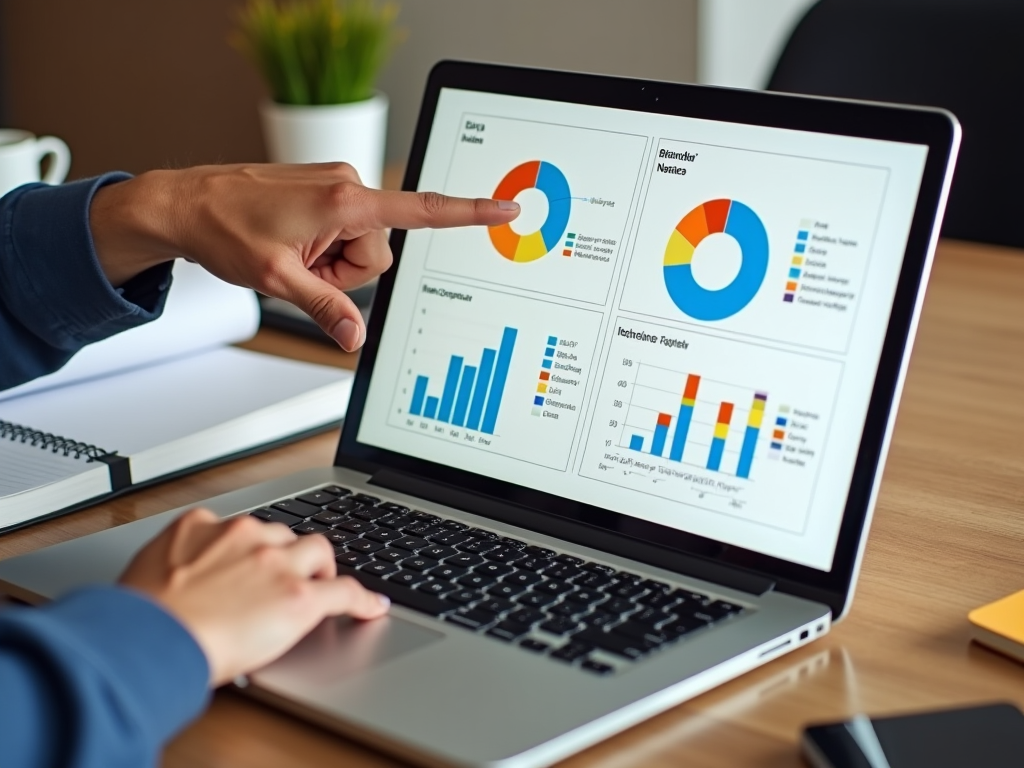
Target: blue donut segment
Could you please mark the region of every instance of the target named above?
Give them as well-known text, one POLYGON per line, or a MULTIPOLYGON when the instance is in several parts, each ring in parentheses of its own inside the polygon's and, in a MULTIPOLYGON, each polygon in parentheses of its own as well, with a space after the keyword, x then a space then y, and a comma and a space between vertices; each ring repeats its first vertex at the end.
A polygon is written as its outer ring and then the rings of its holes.
POLYGON ((558 168, 549 162, 541 161, 536 183, 536 187, 548 198, 548 215, 540 230, 541 235, 548 252, 557 246, 566 230, 569 220, 571 205, 571 192, 566 178, 558 168))

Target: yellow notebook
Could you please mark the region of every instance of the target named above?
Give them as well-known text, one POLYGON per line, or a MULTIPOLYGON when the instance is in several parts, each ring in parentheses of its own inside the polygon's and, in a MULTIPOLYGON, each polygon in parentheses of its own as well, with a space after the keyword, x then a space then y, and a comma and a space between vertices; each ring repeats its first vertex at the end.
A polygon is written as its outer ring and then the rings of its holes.
POLYGON ((972 639, 993 649, 1024 662, 1024 589, 1006 597, 973 610, 967 616, 972 625, 972 639))

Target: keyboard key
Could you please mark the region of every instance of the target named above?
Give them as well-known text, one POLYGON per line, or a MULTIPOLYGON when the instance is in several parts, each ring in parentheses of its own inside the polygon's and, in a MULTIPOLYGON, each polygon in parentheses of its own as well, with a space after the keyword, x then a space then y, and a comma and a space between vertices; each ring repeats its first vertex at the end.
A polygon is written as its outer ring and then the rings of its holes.
POLYGON ((459 567, 468 568, 476 566, 485 562, 481 556, 467 553, 462 553, 448 557, 443 561, 447 564, 454 565, 459 567))
POLYGON ((540 559, 548 559, 552 558, 557 554, 552 550, 532 545, 528 545, 524 550, 524 553, 530 557, 534 557, 540 559))
POLYGON ((458 554, 457 550, 451 547, 434 544, 417 551, 419 555, 439 561, 451 556, 458 554))
POLYGON ((456 579, 457 584, 467 587, 477 589, 481 589, 495 583, 496 579, 486 575, 474 573, 468 573, 456 579))
POLYGON ((324 510, 313 516, 312 520, 313 520, 329 527, 333 526, 345 520, 346 516, 341 513, 324 510))
POLYGON ((663 626, 660 631, 669 639, 675 639, 707 626, 705 622, 689 617, 680 617, 663 626))
POLYGON ((517 622, 506 620, 492 627, 486 634, 508 642, 514 641, 525 634, 529 631, 529 627, 517 622))
POLYGON ((443 522, 441 517, 422 511, 418 510, 412 513, 417 519, 434 525, 438 525, 443 522))
POLYGON ((347 546, 349 550, 368 554, 376 552, 384 548, 384 545, 376 542, 364 539, 359 539, 348 543, 347 546))
POLYGON ((613 614, 620 615, 634 612, 642 606, 622 598, 615 598, 601 604, 601 609, 613 614))
POLYGON ((512 566, 499 563, 494 563, 486 562, 474 568, 474 573, 489 576, 495 579, 508 575, 515 570, 512 566))
POLYGON ((419 555, 406 558, 402 563, 403 568, 414 570, 422 572, 427 571, 438 565, 437 561, 430 558, 423 557, 419 555))
POLYGON ((401 570, 389 577, 388 580, 392 582, 401 584, 408 587, 414 587, 429 580, 430 577, 415 571, 401 570))
POLYGON ((379 504, 381 500, 379 498, 363 493, 358 493, 350 497, 350 498, 357 503, 369 506, 373 506, 379 504))
POLYGON ((634 584, 626 582, 609 588, 607 591, 611 596, 625 599, 632 600, 647 592, 647 589, 640 584, 634 584))
POLYGON ((427 572, 434 578, 445 580, 453 580, 467 573, 466 569, 443 563, 427 572))
POLYGON ((361 571, 380 576, 388 576, 392 574, 397 573, 400 569, 398 565, 392 563, 377 561, 363 565, 361 571))
POLYGON ((371 523, 365 521, 349 518, 335 527, 359 534, 367 533, 376 530, 377 527, 371 523))
POLYGON ((605 651, 633 660, 641 658, 654 647, 642 640, 638 640, 614 633, 606 633, 600 630, 591 628, 583 631, 573 637, 574 641, 589 643, 605 651))
POLYGON ((615 669, 611 666, 591 659, 585 659, 580 666, 581 668, 599 675, 606 675, 612 673, 615 669))
POLYGON ((567 581, 579 577, 587 572, 576 566, 559 564, 554 567, 544 571, 544 575, 549 578, 567 581))
POLYGON ((605 627, 606 625, 620 621, 620 616, 600 610, 598 610, 580 619, 585 627, 605 627))
POLYGON ((473 540, 464 533, 458 531, 446 530, 441 533, 436 534, 430 537, 430 540, 436 544, 453 547, 464 542, 473 540))
POLYGON ((267 522, 276 522, 281 523, 289 527, 302 522, 302 518, 296 516, 279 510, 263 508, 250 512, 250 515, 267 522))
POLYGON ((580 577, 573 582, 580 587, 594 589, 600 589, 616 583, 616 579, 607 575, 595 573, 589 575, 580 577))
POLYGON ((575 630, 579 627, 579 623, 575 620, 564 617, 554 617, 538 625, 540 629, 553 635, 562 635, 567 634, 575 630))
POLYGON ((366 563, 372 562, 372 558, 367 554, 356 552, 347 552, 336 556, 336 562, 340 565, 344 565, 353 568, 366 563))
POLYGON ((337 530, 336 529, 325 532, 324 535, 332 544, 337 547, 345 545, 345 544, 358 538, 357 534, 345 531, 337 530))
POLYGON ((295 515, 304 519, 313 516, 321 511, 319 507, 292 499, 279 502, 274 504, 273 508, 295 515))
POLYGON ((476 605, 474 608, 496 614, 503 614, 508 612, 517 607, 510 600, 492 597, 491 599, 486 599, 476 605))
POLYGON ((588 654, 593 650, 594 646, 580 642, 570 641, 569 643, 550 653, 550 657, 571 663, 588 654))
POLYGON ((484 597, 483 593, 476 589, 468 588, 462 588, 454 591, 447 595, 447 599, 462 604, 472 603, 482 599, 484 597))
POLYGON ((649 607, 665 610, 680 602, 681 598, 674 592, 654 592, 639 598, 639 602, 649 607))
POLYGON ((337 500, 337 496, 320 491, 314 491, 296 497, 297 500, 306 503, 320 507, 322 507, 337 500))
POLYGON ((525 555, 517 549, 510 547, 501 547, 486 554, 485 558, 491 561, 502 563, 512 563, 525 557, 525 555))
POLYGON ((634 613, 629 617, 629 621, 647 626, 653 629, 657 629, 675 619, 675 616, 654 608, 647 608, 634 613))
POLYGON ((499 548, 501 546, 496 542, 487 540, 475 539, 458 546, 459 551, 476 554, 483 554, 499 548))
POLYGON ((362 583, 367 589, 387 596, 396 604, 436 617, 452 610, 457 606, 430 594, 424 589, 431 584, 422 585, 414 590, 400 584, 385 580, 377 576, 361 571, 350 571, 346 569, 344 574, 352 576, 362 583))
POLYGON ((350 499, 346 498, 331 503, 327 505, 326 509, 347 514, 362 507, 358 504, 350 499))
POLYGON ((666 593, 671 590, 671 586, 666 583, 651 579, 645 579, 640 584, 653 592, 659 592, 666 593))
POLYGON ((374 521, 387 516, 386 512, 378 508, 372 507, 362 507, 356 509, 351 512, 352 517, 367 521, 374 521))
POLYGON ((416 522, 411 525, 403 527, 403 530, 408 534, 424 538, 436 535, 443 532, 444 528, 424 522, 416 522))
POLYGON ((602 603, 608 599, 607 595, 602 592, 592 589, 580 589, 568 595, 566 599, 579 604, 587 606, 593 606, 602 603))
POLYGON ((409 508, 399 504, 390 502, 380 504, 377 508, 387 513, 407 513, 411 510, 409 508))
POLYGON ((464 524, 457 521, 451 520, 446 520, 442 522, 442 527, 443 527, 451 531, 462 531, 467 530, 468 526, 464 524))
POLYGON ((430 581, 420 585, 416 590, 433 595, 443 595, 454 590, 456 588, 451 584, 434 580, 436 581, 430 581))
POLYGON ((496 617, 492 614, 471 609, 463 612, 452 613, 445 617, 447 621, 451 622, 469 629, 476 630, 495 622, 496 617))
POLYGON ((562 617, 577 618, 589 612, 590 609, 586 606, 570 602, 563 602, 558 604, 550 606, 546 609, 548 614, 552 616, 562 617))
POLYGON ((557 601, 557 597, 553 595, 531 591, 515 598, 516 602, 527 607, 534 608, 542 608, 557 601))
POLYGON ((652 647, 663 643, 667 639, 666 635, 662 634, 650 626, 636 623, 631 620, 612 628, 612 632, 622 635, 635 640, 649 642, 652 647))
POLYGON ((478 528, 468 528, 465 532, 474 538, 479 539, 493 540, 498 538, 498 534, 478 528))
POLYGON ((575 589, 573 585, 557 580, 550 580, 534 586, 534 591, 546 594, 558 596, 572 591, 575 589))
POLYGON ((547 643, 529 638, 519 642, 519 647, 535 653, 541 653, 546 651, 550 647, 547 643))
POLYGON ((581 565, 584 561, 580 558, 566 554, 555 555, 554 560, 560 563, 568 565, 581 565))
POLYGON ((385 548, 374 553, 374 559, 387 562, 398 563, 409 557, 409 553, 404 550, 399 550, 391 548, 385 548))
POLYGON ((541 581, 542 577, 538 574, 527 571, 518 570, 504 578, 504 583, 519 585, 524 587, 528 587, 541 581))
POLYGON ((403 533, 386 528, 377 528, 377 529, 366 534, 364 538, 384 543, 388 543, 403 538, 403 533))
POLYGON ((406 536, 402 538, 391 542, 392 546, 412 551, 416 551, 424 547, 428 546, 428 542, 424 539, 413 536, 406 536))
POLYGON ((540 572, 551 566, 552 561, 536 557, 528 556, 526 558, 516 562, 517 569, 530 571, 536 573, 540 572))
POLYGON ((522 624, 529 626, 535 624, 540 621, 545 620, 545 614, 537 609, 523 607, 517 609, 507 616, 507 619, 522 624))
POLYGON ((716 600, 704 607, 703 613, 713 617, 713 620, 717 620, 733 614, 738 613, 742 610, 739 606, 723 601, 716 600))
POLYGON ((319 534, 327 532, 330 530, 328 527, 313 521, 302 522, 292 526, 291 530, 300 535, 304 535, 319 534))
POLYGON ((506 582, 495 583, 488 587, 486 591, 491 595, 498 597, 509 599, 514 597, 526 591, 528 587, 525 585, 520 585, 506 582))
POLYGON ((322 492, 330 494, 336 497, 347 496, 353 492, 349 489, 335 485, 330 485, 320 489, 322 492))
POLYGON ((616 572, 615 569, 610 566, 591 562, 587 562, 580 567, 586 570, 595 573, 599 573, 605 575, 612 575, 616 572))
POLYGON ((499 537, 498 541, 502 544, 506 546, 521 550, 527 546, 525 542, 509 537, 499 537))
POLYGON ((397 530, 401 530, 408 525, 412 523, 412 519, 405 515, 398 515, 391 514, 378 518, 374 521, 376 525, 391 528, 397 530))

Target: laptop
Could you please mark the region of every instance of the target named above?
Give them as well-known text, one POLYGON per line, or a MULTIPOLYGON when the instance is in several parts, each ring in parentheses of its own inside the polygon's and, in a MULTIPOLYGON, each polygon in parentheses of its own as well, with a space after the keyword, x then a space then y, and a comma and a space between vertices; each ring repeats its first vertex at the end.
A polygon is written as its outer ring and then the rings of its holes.
MULTIPOLYGON (((254 697, 419 764, 524 768, 549 764, 823 636, 849 610, 961 136, 955 118, 943 111, 446 61, 430 74, 404 188, 520 201, 523 213, 508 226, 391 233, 395 264, 380 281, 335 462, 204 501, 220 516, 249 514, 332 540, 340 571, 393 599, 391 615, 375 622, 326 621, 283 658, 238 683, 254 697)), ((89 582, 112 582, 139 548, 181 512, 175 510, 0 563, 3 590, 37 603, 89 582)))

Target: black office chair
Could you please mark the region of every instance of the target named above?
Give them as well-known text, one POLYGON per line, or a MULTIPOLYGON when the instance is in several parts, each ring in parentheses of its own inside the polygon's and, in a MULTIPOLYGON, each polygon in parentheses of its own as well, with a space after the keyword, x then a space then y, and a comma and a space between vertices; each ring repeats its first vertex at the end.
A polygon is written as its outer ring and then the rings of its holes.
POLYGON ((767 86, 771 90, 945 107, 957 115, 963 126, 963 142, 943 228, 946 237, 1024 248, 1024 0, 820 0, 797 25, 780 58, 767 86))

